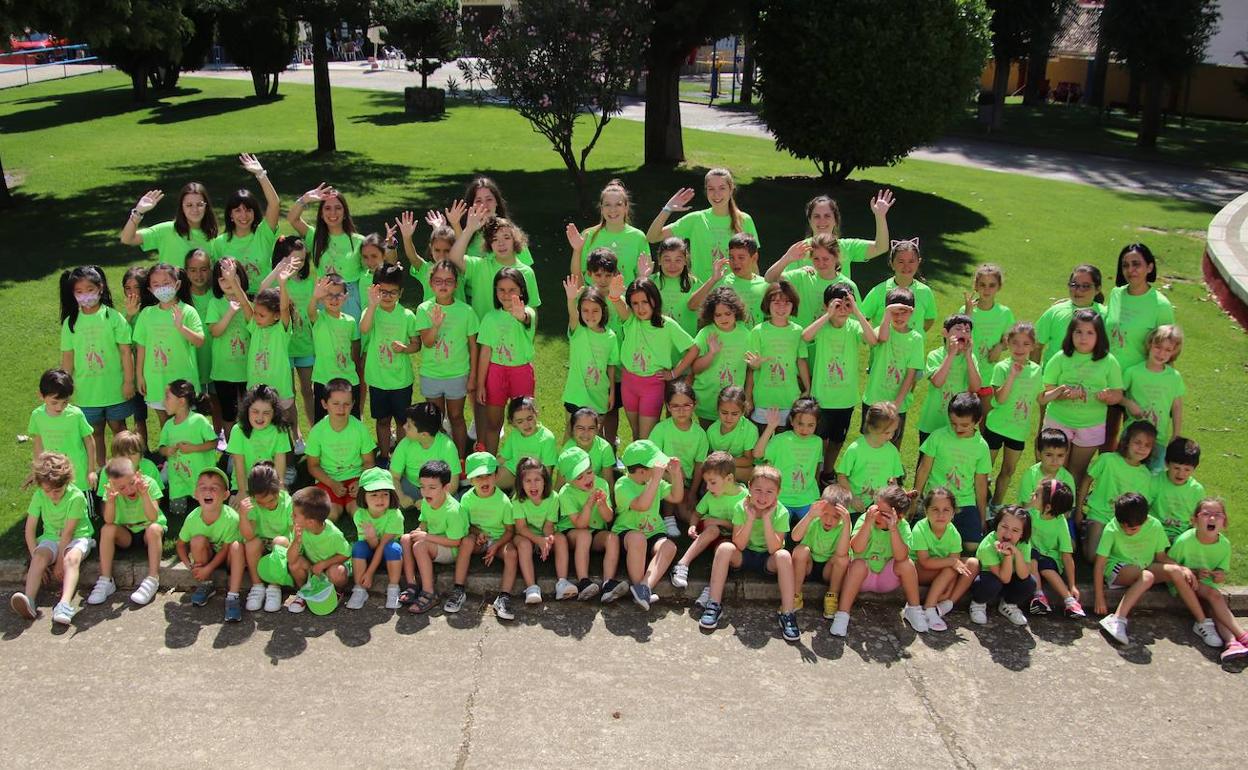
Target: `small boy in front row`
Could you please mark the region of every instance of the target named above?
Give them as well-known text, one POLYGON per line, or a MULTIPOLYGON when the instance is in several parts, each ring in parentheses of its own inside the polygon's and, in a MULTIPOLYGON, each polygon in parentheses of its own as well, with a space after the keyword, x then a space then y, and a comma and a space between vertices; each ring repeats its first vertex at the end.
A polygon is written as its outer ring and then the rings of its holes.
POLYGON ((1140 598, 1159 578, 1165 580, 1164 565, 1171 561, 1166 552, 1169 545, 1162 524, 1156 519, 1149 516, 1149 501, 1139 492, 1127 492, 1114 500, 1114 519, 1106 525, 1098 545, 1093 569, 1095 612, 1104 616, 1098 624, 1112 639, 1121 644, 1129 644, 1127 631, 1128 615, 1140 598), (1106 580, 1111 588, 1126 588, 1125 592, 1113 614, 1109 614, 1105 594, 1106 580))
POLYGON ((504 569, 499 593, 491 606, 499 620, 514 620, 511 596, 517 574, 518 554, 511 541, 514 537, 514 513, 511 499, 497 487, 499 465, 496 457, 488 452, 474 452, 465 459, 466 477, 473 487, 460 498, 460 505, 469 519, 471 544, 461 547, 456 557, 453 589, 442 606, 445 613, 455 613, 461 610, 466 598, 465 585, 473 555, 479 553, 483 565, 488 566, 499 556, 503 558, 504 569))
MULTIPOLYGON (((329 493, 319 487, 308 487, 298 490, 292 497, 294 531, 290 546, 285 550, 286 564, 293 586, 297 590, 303 587, 312 574, 324 575, 339 592, 347 587, 351 577, 351 546, 335 523, 329 520, 332 506, 329 493)), ((306 601, 297 592, 286 607, 290 613, 302 613, 306 608, 306 601)))
POLYGON ((237 512, 227 504, 230 494, 230 485, 227 475, 215 466, 201 471, 197 476, 194 498, 200 505, 188 515, 181 528, 176 543, 176 549, 180 562, 189 569, 197 585, 191 597, 192 606, 203 607, 217 590, 213 582, 213 573, 228 562, 228 590, 226 599, 225 620, 229 622, 241 621, 242 606, 239 596, 246 562, 237 512))
POLYGON ((418 528, 401 536, 400 543, 403 553, 403 566, 407 587, 399 596, 400 604, 407 605, 411 613, 422 614, 435 607, 436 599, 434 576, 434 564, 455 564, 461 547, 470 550, 475 546, 475 536, 470 536, 468 514, 451 494, 455 475, 450 465, 442 460, 429 460, 419 468, 419 493, 421 497, 418 528), (419 570, 419 590, 416 583, 416 570, 419 570))
MULTIPOLYGON (((1248 635, 1229 609, 1226 598, 1219 588, 1225 582, 1231 555, 1231 542, 1222 534, 1227 525, 1225 504, 1217 498, 1205 498, 1198 503, 1190 520, 1192 528, 1180 534, 1167 553, 1174 563, 1163 566, 1173 592, 1178 594, 1196 619, 1193 630, 1209 647, 1223 647, 1220 658, 1224 662, 1248 656, 1248 635)), ((1171 462, 1167 451, 1167 466, 1171 462)))

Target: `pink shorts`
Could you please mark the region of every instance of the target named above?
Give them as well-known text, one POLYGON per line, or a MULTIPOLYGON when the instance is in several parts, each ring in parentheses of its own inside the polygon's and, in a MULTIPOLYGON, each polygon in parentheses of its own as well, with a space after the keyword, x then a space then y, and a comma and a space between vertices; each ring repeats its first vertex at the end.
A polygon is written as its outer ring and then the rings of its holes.
POLYGON ((893 560, 889 560, 880 572, 870 572, 860 588, 860 592, 881 594, 893 592, 900 587, 900 581, 894 571, 893 560))
POLYGON ((489 363, 486 375, 486 404, 492 406, 505 406, 511 398, 522 396, 533 396, 535 392, 535 377, 532 365, 511 366, 489 363))
POLYGON ((1074 446, 1085 448, 1101 447, 1105 442, 1106 434, 1106 424, 1102 423, 1095 426, 1084 428, 1073 428, 1052 420, 1046 416, 1041 427, 1055 429, 1063 432, 1074 446))
POLYGON ((638 413, 642 416, 657 418, 661 415, 664 400, 665 382, 659 375, 642 376, 636 375, 624 369, 621 375, 621 384, 622 406, 626 412, 638 413))

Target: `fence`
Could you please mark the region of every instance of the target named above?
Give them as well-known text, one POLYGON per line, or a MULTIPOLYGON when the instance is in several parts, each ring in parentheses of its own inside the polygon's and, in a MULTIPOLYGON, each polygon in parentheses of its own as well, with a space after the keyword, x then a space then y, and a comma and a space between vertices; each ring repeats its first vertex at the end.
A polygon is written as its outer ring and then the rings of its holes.
POLYGON ((0 88, 28 85, 32 82, 71 77, 77 75, 103 71, 105 65, 90 50, 86 44, 71 45, 0 53, 0 88))

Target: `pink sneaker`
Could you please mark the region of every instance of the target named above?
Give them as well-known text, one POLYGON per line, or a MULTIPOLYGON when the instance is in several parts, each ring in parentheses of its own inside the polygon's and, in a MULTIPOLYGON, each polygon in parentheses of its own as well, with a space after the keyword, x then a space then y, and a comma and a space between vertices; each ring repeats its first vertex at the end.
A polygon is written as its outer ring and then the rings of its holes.
POLYGON ((1246 646, 1238 640, 1233 640, 1226 645, 1220 655, 1220 659, 1223 663, 1238 659, 1243 657, 1248 656, 1248 646, 1246 646))

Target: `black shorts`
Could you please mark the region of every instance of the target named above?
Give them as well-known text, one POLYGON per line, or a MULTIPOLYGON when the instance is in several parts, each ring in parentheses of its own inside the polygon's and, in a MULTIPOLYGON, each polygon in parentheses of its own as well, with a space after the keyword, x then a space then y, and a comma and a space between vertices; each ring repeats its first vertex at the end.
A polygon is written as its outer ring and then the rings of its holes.
POLYGON ((835 443, 844 443, 851 424, 854 407, 838 409, 821 409, 819 421, 815 433, 822 439, 835 443))
POLYGON ((748 548, 742 552, 742 564, 733 571, 738 572, 752 572, 769 577, 773 577, 777 574, 767 569, 767 563, 770 557, 770 553, 756 551, 748 548))
POLYGON ((1038 571, 1050 570, 1062 575, 1065 567, 1062 564, 1047 556, 1035 554, 1038 571))
POLYGON ((393 390, 387 390, 374 387, 369 387, 370 414, 375 419, 393 418, 402 421, 406 419, 406 410, 411 406, 413 390, 413 386, 410 385, 404 388, 393 390))
POLYGON ((1003 445, 1009 450, 1022 452, 1026 443, 1022 440, 1011 439, 996 433, 985 425, 980 432, 987 443, 989 448, 994 452, 1000 449, 1003 445))

